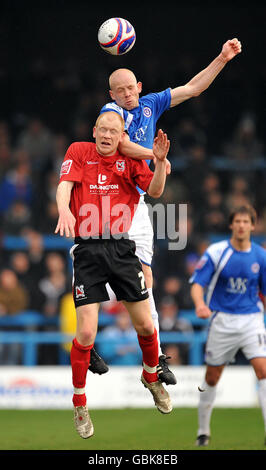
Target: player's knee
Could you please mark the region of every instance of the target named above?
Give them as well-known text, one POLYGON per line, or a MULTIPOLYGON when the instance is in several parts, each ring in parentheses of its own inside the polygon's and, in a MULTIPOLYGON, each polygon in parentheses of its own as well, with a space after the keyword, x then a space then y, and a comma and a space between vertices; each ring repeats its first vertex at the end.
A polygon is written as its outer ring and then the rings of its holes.
POLYGON ((257 379, 260 380, 266 379, 266 358, 262 357, 257 357, 259 358, 254 358, 254 359, 250 361, 254 369, 257 379))
POLYGON ((151 319, 146 319, 142 322, 137 324, 135 327, 136 330, 138 335, 143 336, 148 336, 153 334, 154 332, 154 326, 152 321, 149 320, 151 319))
POLYGON ((206 381, 209 386, 212 387, 216 386, 218 381, 215 377, 210 377, 206 378, 206 381))
POLYGON ((217 385, 218 382, 220 378, 221 374, 220 370, 215 370, 216 369, 212 370, 207 370, 205 378, 206 382, 209 386, 213 386, 217 385))
POLYGON ((78 330, 80 331, 77 331, 77 336, 79 339, 80 344, 85 345, 83 346, 88 345, 93 343, 95 338, 95 333, 93 329, 89 326, 83 326, 83 327, 78 330))
POLYGON ((261 366, 263 367, 257 368, 255 372, 256 372, 257 379, 260 380, 266 379, 266 365, 261 366))

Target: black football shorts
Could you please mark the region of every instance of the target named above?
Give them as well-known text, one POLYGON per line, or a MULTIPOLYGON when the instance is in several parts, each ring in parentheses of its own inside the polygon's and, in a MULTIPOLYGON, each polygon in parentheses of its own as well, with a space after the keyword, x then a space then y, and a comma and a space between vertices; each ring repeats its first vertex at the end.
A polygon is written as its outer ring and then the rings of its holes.
POLYGON ((73 263, 73 294, 74 302, 76 307, 88 304, 101 302, 109 300, 109 296, 105 285, 108 283, 116 295, 118 301, 123 300, 130 302, 140 301, 148 298, 148 293, 145 282, 141 264, 138 258, 135 254, 135 242, 126 238, 116 239, 112 238, 107 240, 101 239, 92 239, 84 241, 72 247, 71 252, 73 263))

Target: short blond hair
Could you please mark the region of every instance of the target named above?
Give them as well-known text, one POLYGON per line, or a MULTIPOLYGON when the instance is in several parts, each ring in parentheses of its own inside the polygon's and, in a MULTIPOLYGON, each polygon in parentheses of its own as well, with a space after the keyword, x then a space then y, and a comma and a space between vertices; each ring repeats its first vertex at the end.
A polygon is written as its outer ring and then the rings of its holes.
POLYGON ((125 122, 121 115, 118 113, 114 111, 107 111, 102 113, 98 116, 98 117, 96 121, 95 126, 96 127, 98 126, 100 121, 104 115, 108 115, 112 114, 117 116, 119 118, 121 125, 122 131, 124 131, 125 127, 125 122))
POLYGON ((112 72, 109 77, 109 86, 112 91, 113 88, 113 86, 114 82, 118 79, 116 78, 122 75, 120 74, 127 74, 127 76, 131 76, 136 83, 137 83, 137 80, 135 74, 130 69, 124 68, 119 68, 121 69, 117 69, 112 72))

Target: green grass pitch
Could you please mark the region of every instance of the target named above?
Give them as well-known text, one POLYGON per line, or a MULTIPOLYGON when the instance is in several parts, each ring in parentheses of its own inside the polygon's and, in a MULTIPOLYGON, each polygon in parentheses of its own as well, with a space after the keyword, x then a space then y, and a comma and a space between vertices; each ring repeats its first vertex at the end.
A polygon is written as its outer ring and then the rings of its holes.
MULTIPOLYGON (((74 428, 72 410, 0 410, 0 450, 92 450, 189 450, 202 451, 194 445, 196 436, 197 424, 197 410, 193 408, 177 408, 169 415, 162 415, 155 409, 91 410, 90 414, 94 424, 95 433, 92 438, 85 440, 79 437, 74 428)), ((218 408, 213 410, 212 421, 212 439, 208 450, 265 450, 263 422, 260 408, 248 409, 224 409, 218 408)))

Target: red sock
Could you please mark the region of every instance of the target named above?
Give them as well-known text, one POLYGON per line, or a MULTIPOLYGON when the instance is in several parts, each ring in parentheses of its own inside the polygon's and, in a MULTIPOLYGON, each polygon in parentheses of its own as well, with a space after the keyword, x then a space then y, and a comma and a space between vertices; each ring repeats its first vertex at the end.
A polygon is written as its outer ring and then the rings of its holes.
POLYGON ((94 345, 84 346, 80 345, 75 337, 72 343, 70 358, 72 369, 72 381, 74 388, 73 402, 74 406, 86 406, 86 401, 85 389, 87 372, 90 362, 90 352, 93 346, 94 345))
POLYGON ((156 369, 159 361, 158 358, 158 347, 157 332, 154 328, 154 333, 148 336, 144 336, 138 335, 138 340, 142 351, 143 357, 143 376, 146 381, 150 383, 153 382, 158 381, 158 377, 156 369))

